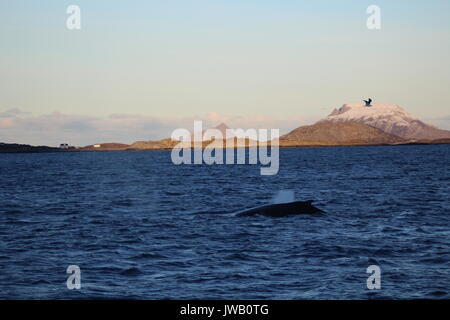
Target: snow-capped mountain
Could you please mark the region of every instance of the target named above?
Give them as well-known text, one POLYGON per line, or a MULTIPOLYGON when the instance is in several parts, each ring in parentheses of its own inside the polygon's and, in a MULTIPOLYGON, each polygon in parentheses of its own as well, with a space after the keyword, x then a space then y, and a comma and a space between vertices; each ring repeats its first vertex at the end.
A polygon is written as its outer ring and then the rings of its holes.
POLYGON ((365 106, 364 103, 347 103, 340 108, 335 110, 327 117, 318 122, 356 122, 365 124, 382 130, 385 132, 407 139, 421 140, 426 139, 430 140, 446 138, 450 138, 450 131, 439 129, 432 125, 425 123, 413 116, 397 105, 391 104, 374 103, 372 106, 365 106))

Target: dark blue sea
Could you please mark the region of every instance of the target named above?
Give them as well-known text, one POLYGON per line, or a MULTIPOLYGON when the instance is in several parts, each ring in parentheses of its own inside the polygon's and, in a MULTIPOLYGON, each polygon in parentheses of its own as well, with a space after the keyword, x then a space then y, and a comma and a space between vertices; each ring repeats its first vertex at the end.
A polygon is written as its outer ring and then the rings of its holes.
POLYGON ((90 298, 163 299, 375 299, 450 298, 450 145, 423 146, 399 146, 280 149, 280 172, 274 176, 260 176, 260 165, 172 165, 169 151, 54 153, 32 154, 0 154, 0 299, 79 299, 90 298), (246 208, 267 204, 279 190, 292 190, 298 200, 315 200, 315 205, 328 213, 323 215, 276 218, 258 216, 237 218, 234 213, 246 208), (81 270, 81 289, 69 290, 66 285, 68 265, 78 265, 81 270), (381 289, 368 290, 366 268, 376 264, 381 270, 381 289))

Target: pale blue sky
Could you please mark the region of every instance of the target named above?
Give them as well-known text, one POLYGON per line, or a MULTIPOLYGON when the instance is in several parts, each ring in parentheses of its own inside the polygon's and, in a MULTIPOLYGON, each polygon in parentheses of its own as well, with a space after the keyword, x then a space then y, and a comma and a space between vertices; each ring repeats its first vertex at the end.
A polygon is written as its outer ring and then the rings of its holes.
POLYGON ((286 130, 324 117, 335 107, 370 96, 376 101, 399 104, 412 114, 448 129, 450 112, 450 61, 450 1, 387 0, 379 1, 348 0, 338 1, 250 0, 104 1, 96 0, 48 1, 0 0, 0 115, 11 109, 22 121, 0 121, 0 141, 11 140, 27 143, 45 143, 51 134, 59 134, 73 144, 96 142, 101 138, 125 141, 163 137, 183 119, 214 113, 217 118, 262 119, 260 125, 281 127, 286 130), (109 118, 118 114, 149 120, 141 129, 117 131, 109 118), (379 5, 382 11, 382 30, 375 31, 366 29, 366 7, 371 4, 379 5), (77 31, 66 30, 66 9, 71 3, 81 7, 82 30, 77 31), (39 122, 47 118, 67 119, 56 124, 50 134, 45 126, 39 122), (35 129, 21 129, 18 124, 29 126, 39 124, 35 129), (76 128, 84 128, 88 135, 76 132, 76 128))

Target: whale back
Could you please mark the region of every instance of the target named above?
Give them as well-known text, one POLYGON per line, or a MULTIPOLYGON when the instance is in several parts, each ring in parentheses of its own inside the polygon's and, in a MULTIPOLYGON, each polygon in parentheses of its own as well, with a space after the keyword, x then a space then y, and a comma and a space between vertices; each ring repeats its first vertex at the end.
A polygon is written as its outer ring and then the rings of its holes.
POLYGON ((241 216, 246 216, 261 215, 275 217, 282 217, 291 215, 308 214, 312 214, 323 213, 325 212, 312 205, 312 199, 307 201, 296 201, 288 203, 272 204, 246 210, 241 212, 236 215, 241 216))

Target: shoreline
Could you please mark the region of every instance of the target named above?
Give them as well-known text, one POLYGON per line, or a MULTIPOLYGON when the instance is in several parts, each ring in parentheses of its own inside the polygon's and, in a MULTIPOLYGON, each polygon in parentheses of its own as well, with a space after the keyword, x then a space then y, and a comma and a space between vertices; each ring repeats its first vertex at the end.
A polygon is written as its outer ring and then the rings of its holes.
MULTIPOLYGON (((24 145, 20 144, 16 144, 0 143, 0 154, 35 153, 62 153, 85 152, 120 152, 127 151, 125 152, 142 151, 169 151, 175 148, 171 147, 140 148, 109 149, 108 148, 102 149, 94 149, 82 147, 83 148, 78 148, 62 149, 57 147, 24 145)), ((448 141, 426 142, 410 142, 391 144, 331 144, 327 145, 327 144, 283 145, 281 144, 277 146, 281 149, 308 148, 322 148, 345 147, 368 147, 391 146, 410 146, 433 145, 446 145, 450 144, 450 140, 448 141)), ((248 148, 259 148, 256 146, 247 146, 234 146, 233 149, 248 148)), ((267 148, 271 148, 271 144, 267 144, 267 148)), ((232 149, 224 147, 220 149, 232 149)), ((206 149, 204 146, 202 150, 206 149)), ((212 147, 218 149, 220 148, 212 147)))

